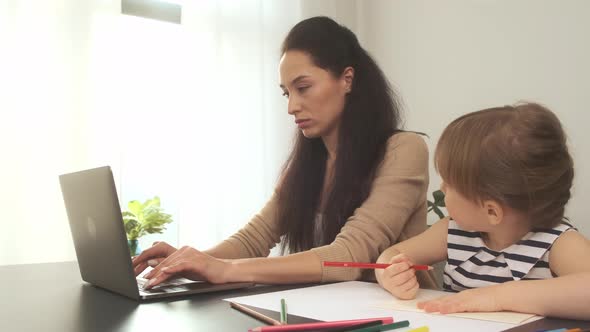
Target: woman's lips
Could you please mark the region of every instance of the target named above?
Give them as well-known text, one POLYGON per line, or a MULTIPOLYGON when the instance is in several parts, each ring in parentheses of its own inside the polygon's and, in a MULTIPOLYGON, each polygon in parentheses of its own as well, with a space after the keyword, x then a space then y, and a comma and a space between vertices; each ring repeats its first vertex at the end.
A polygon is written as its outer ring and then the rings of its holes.
POLYGON ((311 120, 309 119, 297 119, 299 120, 295 120, 295 122, 300 129, 304 129, 310 126, 311 124, 311 120))

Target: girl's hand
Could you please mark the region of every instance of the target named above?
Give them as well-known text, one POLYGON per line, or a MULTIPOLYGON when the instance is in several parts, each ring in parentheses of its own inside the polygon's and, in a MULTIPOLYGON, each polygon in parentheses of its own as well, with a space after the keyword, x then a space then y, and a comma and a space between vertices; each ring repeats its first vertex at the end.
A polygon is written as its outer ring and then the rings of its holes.
POLYGON ((413 264, 405 254, 398 254, 391 259, 390 264, 393 264, 385 269, 384 270, 381 279, 381 286, 397 298, 404 300, 407 300, 415 298, 419 288, 419 284, 416 277, 415 270, 411 267, 413 264))
POLYGON ((193 280, 202 280, 217 284, 231 282, 230 278, 231 274, 230 269, 232 266, 230 262, 223 261, 201 252, 189 246, 185 246, 175 251, 162 261, 151 271, 144 277, 150 280, 145 288, 149 289, 173 277, 184 277, 193 280))
POLYGON ((497 298, 499 286, 490 286, 481 288, 465 290, 457 294, 446 296, 431 300, 417 303, 418 309, 423 309, 427 312, 438 312, 442 314, 446 314, 462 312, 494 312, 503 310, 497 298))

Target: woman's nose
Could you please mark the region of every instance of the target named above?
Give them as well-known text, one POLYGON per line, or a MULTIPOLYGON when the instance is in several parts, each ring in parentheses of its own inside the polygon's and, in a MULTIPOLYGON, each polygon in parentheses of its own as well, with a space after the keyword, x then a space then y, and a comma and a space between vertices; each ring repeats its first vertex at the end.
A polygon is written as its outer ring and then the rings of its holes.
POLYGON ((299 102, 296 97, 292 96, 290 96, 288 100, 288 114, 293 115, 300 111, 301 109, 300 103, 299 102))

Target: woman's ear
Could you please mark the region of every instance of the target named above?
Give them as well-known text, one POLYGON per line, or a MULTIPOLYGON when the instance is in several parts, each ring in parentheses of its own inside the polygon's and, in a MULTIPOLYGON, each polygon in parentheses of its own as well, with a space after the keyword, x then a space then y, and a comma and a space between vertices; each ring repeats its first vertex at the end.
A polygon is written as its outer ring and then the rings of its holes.
POLYGON ((347 94, 351 92, 353 79, 354 79, 354 68, 352 67, 346 67, 343 72, 342 76, 341 76, 344 83, 344 87, 347 94))
POLYGON ((489 223, 490 225, 495 226, 501 224, 504 218, 504 210, 501 205, 497 202, 493 200, 485 200, 483 203, 483 207, 489 223))

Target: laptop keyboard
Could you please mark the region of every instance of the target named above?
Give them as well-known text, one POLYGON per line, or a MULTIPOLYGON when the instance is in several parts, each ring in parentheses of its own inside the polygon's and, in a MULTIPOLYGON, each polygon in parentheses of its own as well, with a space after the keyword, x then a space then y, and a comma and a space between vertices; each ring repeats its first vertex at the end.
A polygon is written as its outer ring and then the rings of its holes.
POLYGON ((198 281, 194 281, 189 279, 183 278, 178 278, 163 282, 156 286, 151 289, 145 289, 149 280, 142 277, 136 277, 138 286, 140 292, 151 293, 169 293, 183 291, 187 290, 186 284, 198 283, 198 281))

